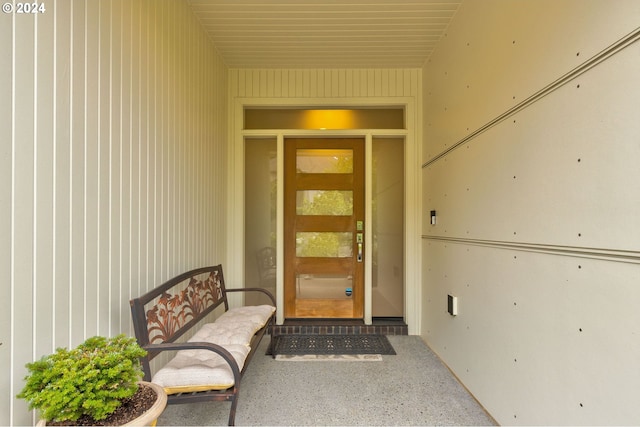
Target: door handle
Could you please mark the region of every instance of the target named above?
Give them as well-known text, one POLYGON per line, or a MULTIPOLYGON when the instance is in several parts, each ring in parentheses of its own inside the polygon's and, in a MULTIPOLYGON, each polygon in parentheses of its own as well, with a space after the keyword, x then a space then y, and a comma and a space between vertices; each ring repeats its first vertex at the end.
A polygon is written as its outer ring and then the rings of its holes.
POLYGON ((357 245, 358 249, 357 250, 357 262, 362 262, 363 258, 363 244, 362 242, 358 242, 357 245))

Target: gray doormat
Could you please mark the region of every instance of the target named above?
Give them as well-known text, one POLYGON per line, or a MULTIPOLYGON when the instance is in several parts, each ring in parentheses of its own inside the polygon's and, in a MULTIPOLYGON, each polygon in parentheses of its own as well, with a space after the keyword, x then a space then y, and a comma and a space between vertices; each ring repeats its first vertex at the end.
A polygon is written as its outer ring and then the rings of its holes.
POLYGON ((356 354, 373 354, 396 355, 395 351, 389 342, 386 336, 374 334, 346 335, 324 335, 311 334, 307 335, 278 335, 273 338, 271 355, 333 355, 356 354))

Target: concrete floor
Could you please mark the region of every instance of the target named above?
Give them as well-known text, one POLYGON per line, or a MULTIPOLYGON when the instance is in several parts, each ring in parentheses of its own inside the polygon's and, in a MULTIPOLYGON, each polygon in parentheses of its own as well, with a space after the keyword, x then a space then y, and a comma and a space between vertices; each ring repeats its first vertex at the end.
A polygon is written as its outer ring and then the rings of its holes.
MULTIPOLYGON (((263 354, 269 340, 266 336, 246 371, 241 388, 236 418, 236 425, 270 425, 274 426, 307 425, 495 425, 495 421, 491 418, 424 343, 418 336, 388 336, 398 355, 386 356, 379 362, 291 362, 277 361, 263 354)), ((157 422, 159 426, 174 425, 226 425, 230 407, 229 402, 211 402, 168 406, 157 422)))

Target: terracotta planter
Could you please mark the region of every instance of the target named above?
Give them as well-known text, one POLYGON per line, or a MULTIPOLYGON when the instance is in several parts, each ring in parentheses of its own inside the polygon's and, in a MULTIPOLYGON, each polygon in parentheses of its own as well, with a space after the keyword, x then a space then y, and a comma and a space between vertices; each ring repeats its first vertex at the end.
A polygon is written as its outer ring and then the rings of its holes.
POLYGON ((167 396, 163 388, 155 383, 147 382, 139 382, 153 389, 158 397, 153 406, 139 417, 124 425, 126 426, 155 426, 158 418, 164 410, 167 404, 167 396))
MULTIPOLYGON (((156 401, 153 406, 140 416, 137 418, 124 425, 127 426, 155 426, 158 418, 164 410, 167 404, 167 395, 162 387, 154 383, 141 381, 140 383, 153 389, 157 396, 156 401)), ((46 426, 46 421, 41 418, 35 426, 42 427, 46 426)))

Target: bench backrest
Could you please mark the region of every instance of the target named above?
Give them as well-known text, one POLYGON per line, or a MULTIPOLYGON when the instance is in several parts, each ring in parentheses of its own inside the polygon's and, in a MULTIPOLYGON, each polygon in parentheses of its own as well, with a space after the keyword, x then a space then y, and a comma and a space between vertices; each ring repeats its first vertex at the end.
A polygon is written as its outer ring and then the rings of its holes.
MULTIPOLYGON (((158 344, 166 342, 173 342, 188 331, 191 327, 204 318, 223 303, 225 311, 229 308, 221 264, 193 270, 182 274, 141 296, 130 301, 134 330, 138 342, 143 348, 149 344, 158 344)), ((157 353, 150 351, 142 364, 147 364, 157 353)))

